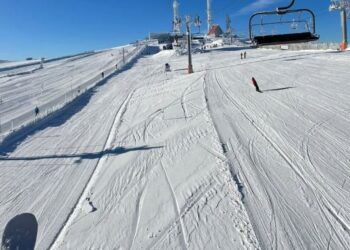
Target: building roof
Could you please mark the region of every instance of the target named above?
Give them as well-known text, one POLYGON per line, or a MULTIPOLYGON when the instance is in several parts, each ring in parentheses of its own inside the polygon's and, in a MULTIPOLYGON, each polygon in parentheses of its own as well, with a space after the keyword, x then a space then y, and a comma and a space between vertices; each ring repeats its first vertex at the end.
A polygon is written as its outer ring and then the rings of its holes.
POLYGON ((223 32, 220 26, 218 25, 213 25, 208 33, 209 36, 212 36, 217 37, 223 34, 223 32))

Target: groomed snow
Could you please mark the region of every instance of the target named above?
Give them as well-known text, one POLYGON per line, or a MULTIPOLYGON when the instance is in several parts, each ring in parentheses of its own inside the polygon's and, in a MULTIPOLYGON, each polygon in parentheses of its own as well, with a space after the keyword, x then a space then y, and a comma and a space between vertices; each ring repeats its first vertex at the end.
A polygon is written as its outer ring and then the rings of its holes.
MULTIPOLYGON (((36 106, 40 107, 63 95, 67 94, 67 100, 78 94, 78 88, 81 87, 80 92, 84 91, 86 86, 86 82, 94 78, 117 64, 121 65, 122 57, 122 47, 102 51, 85 53, 74 56, 55 59, 52 59, 44 63, 44 68, 40 70, 40 63, 34 62, 34 65, 26 66, 33 63, 33 62, 12 62, 13 67, 0 68, 0 112, 1 124, 5 124, 26 113, 31 112, 34 118, 34 109, 36 106), (77 93, 72 93, 74 89, 77 93)), ((126 56, 134 51, 137 48, 133 46, 125 46, 124 51, 126 56)), ((16 127, 21 126, 16 121, 14 125, 16 127)), ((0 130, 0 134, 5 131, 0 130)))
MULTIPOLYGON (((195 74, 186 74, 186 56, 178 57, 169 51, 141 57, 132 67, 114 76, 89 92, 59 116, 19 140, 0 161, 0 233, 5 227, 7 222, 16 215, 25 212, 34 214, 40 224, 36 245, 37 249, 289 249, 350 249, 350 182, 348 178, 350 170, 350 115, 349 64, 350 54, 327 51, 297 52, 270 50, 247 50, 248 59, 240 60, 241 49, 223 48, 193 56, 195 74), (256 93, 251 83, 253 75, 264 93, 256 93), (168 62, 173 70, 165 74, 163 65, 168 62)), ((74 76, 75 72, 69 72, 65 77, 74 76)))

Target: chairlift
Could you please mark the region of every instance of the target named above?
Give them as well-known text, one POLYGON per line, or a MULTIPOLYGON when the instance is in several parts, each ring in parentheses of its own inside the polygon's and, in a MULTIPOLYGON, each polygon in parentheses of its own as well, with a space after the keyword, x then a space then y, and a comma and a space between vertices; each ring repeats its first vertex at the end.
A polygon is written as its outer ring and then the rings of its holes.
POLYGON ((310 31, 309 23, 307 21, 305 24, 305 30, 310 31))
MULTIPOLYGON (((294 17, 291 25, 291 29, 297 30, 299 26, 299 23, 303 22, 301 21, 301 17, 302 13, 301 12, 297 13, 299 14, 298 17, 298 21, 295 21, 294 17)), ((308 24, 306 21, 305 24, 306 25, 308 26, 308 24)), ((310 30, 308 29, 307 29, 308 31, 310 30)))
POLYGON ((254 44, 257 46, 270 45, 283 44, 298 43, 314 41, 319 39, 319 37, 316 33, 315 26, 315 14, 311 10, 307 9, 290 9, 294 4, 296 0, 292 0, 288 6, 284 7, 280 7, 273 11, 258 12, 254 14, 250 17, 249 24, 249 35, 252 42, 254 44), (262 29, 264 25, 286 24, 290 24, 290 29, 297 30, 298 26, 298 23, 305 23, 308 28, 305 32, 301 31, 292 33, 277 34, 267 35, 253 35, 253 27, 258 26, 262 29), (284 15, 298 13, 299 13, 299 20, 286 21, 282 20, 284 15), (262 18, 265 16, 280 16, 279 21, 264 23, 262 18), (301 15, 306 12, 311 18, 311 25, 307 24, 307 21, 301 21, 301 15), (260 23, 256 24, 253 23, 254 18, 260 15, 260 23), (310 25, 313 28, 310 31, 310 25))
POLYGON ((265 31, 263 25, 263 18, 261 15, 260 26, 260 33, 261 35, 265 34, 265 31))
POLYGON ((265 34, 265 31, 263 26, 261 26, 260 29, 260 33, 261 35, 265 34))

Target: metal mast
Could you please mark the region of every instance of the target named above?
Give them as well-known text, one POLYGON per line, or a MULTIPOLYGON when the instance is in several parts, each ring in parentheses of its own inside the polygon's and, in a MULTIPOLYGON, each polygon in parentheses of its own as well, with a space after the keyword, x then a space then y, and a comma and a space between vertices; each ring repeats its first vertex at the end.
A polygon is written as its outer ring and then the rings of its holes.
POLYGON ((200 30, 201 22, 200 18, 197 14, 194 19, 194 24, 197 28, 198 26, 198 33, 200 33, 200 30))
POLYGON ((345 51, 348 45, 347 28, 347 15, 346 10, 344 7, 341 11, 341 17, 342 33, 342 40, 341 49, 345 51))
POLYGON ((173 32, 176 33, 180 33, 181 29, 181 19, 179 15, 179 2, 176 0, 174 0, 173 3, 173 32))
POLYGON ((350 1, 348 0, 331 0, 331 3, 329 9, 331 10, 329 11, 338 10, 340 11, 341 18, 342 38, 342 43, 340 44, 341 50, 346 50, 348 45, 347 28, 347 10, 349 10, 350 8, 350 1))
POLYGON ((212 5, 211 7, 212 3, 212 0, 207 0, 207 18, 208 30, 208 34, 212 26, 212 5))
POLYGON ((188 53, 188 73, 190 74, 194 73, 193 68, 192 62, 191 45, 191 36, 190 25, 191 23, 190 16, 186 16, 186 23, 187 37, 188 53))
POLYGON ((226 18, 226 33, 229 35, 231 35, 232 31, 231 24, 231 19, 229 15, 227 15, 226 18))

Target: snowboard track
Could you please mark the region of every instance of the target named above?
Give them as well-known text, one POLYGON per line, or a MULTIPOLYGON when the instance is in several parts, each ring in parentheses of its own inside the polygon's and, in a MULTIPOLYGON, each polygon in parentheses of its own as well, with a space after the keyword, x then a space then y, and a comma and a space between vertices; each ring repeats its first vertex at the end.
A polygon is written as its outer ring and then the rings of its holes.
MULTIPOLYGON (((239 176, 235 169, 235 168, 230 160, 228 155, 230 151, 229 149, 225 154, 225 152, 221 152, 225 157, 227 163, 229 167, 229 171, 231 175, 232 180, 236 186, 241 196, 241 200, 246 211, 248 215, 248 220, 251 221, 252 215, 251 216, 251 211, 247 205, 244 201, 244 198, 246 195, 244 191, 244 187, 241 181, 240 180, 239 176)), ((209 99, 207 91, 208 91, 207 84, 207 78, 208 74, 207 73, 204 77, 203 86, 203 90, 205 101, 209 116, 214 127, 217 135, 221 144, 221 145, 225 144, 227 145, 225 141, 220 133, 216 123, 213 121, 215 121, 212 114, 212 110, 210 106, 209 99)), ((259 246, 261 246, 261 242, 263 242, 256 226, 252 223, 252 228, 253 232, 257 239, 259 246)), ((232 150, 232 145, 231 148, 232 150)))
MULTIPOLYGON (((57 234, 54 238, 48 249, 58 249, 63 241, 64 241, 64 237, 77 216, 84 202, 95 182, 97 178, 101 168, 103 167, 105 157, 103 155, 97 162, 94 169, 91 174, 77 201, 75 206, 72 209, 66 220, 57 234)), ((108 148, 112 142, 111 140, 114 138, 115 131, 117 131, 120 125, 121 119, 122 121, 122 116, 125 112, 128 104, 134 92, 134 89, 126 98, 121 105, 119 110, 115 113, 114 117, 114 121, 111 125, 104 144, 104 150, 108 149, 108 148)))
MULTIPOLYGON (((250 116, 245 110, 243 106, 238 103, 234 99, 226 89, 222 85, 218 79, 216 72, 213 72, 215 79, 216 83, 227 98, 237 109, 249 122, 259 133, 275 150, 290 167, 292 171, 296 174, 312 194, 315 200, 320 211, 326 219, 328 224, 332 229, 336 235, 337 239, 345 249, 347 247, 335 229, 332 222, 329 217, 333 217, 335 222, 336 222, 349 234, 350 234, 349 230, 348 232, 349 227, 339 215, 339 214, 334 212, 335 210, 328 207, 325 203, 331 204, 328 199, 322 193, 318 192, 316 186, 319 186, 310 178, 311 183, 307 180, 307 176, 304 176, 303 173, 298 170, 298 166, 294 164, 292 160, 276 142, 262 129, 257 122, 253 120, 250 116), (326 216, 328 212, 330 216, 326 216)), ((248 212, 251 214, 248 205, 248 212)), ((277 233, 274 238, 277 238, 277 233)), ((320 122, 321 124, 324 122, 320 122)), ((272 200, 269 201, 272 202, 272 200)))
POLYGON ((187 239, 186 240, 187 235, 184 224, 183 219, 181 215, 181 212, 180 207, 178 201, 176 197, 175 191, 172 185, 166 170, 162 162, 163 161, 160 161, 160 165, 164 173, 166 180, 171 192, 174 205, 180 224, 182 239, 182 248, 183 246, 186 250, 188 248, 188 244, 187 239))

